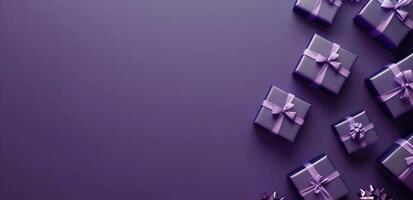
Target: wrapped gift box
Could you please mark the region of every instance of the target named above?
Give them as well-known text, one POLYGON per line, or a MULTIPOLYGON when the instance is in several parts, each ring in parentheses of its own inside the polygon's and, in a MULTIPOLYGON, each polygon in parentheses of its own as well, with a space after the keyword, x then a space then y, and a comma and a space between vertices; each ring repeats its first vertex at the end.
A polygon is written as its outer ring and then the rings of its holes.
POLYGON ((377 142, 378 136, 373 124, 370 120, 368 116, 366 111, 361 111, 350 116, 333 125, 333 128, 337 134, 339 139, 345 148, 348 154, 351 154, 367 147, 377 142))
POLYGON ((308 17, 308 19, 313 20, 317 20, 322 23, 328 25, 332 24, 335 17, 342 3, 341 0, 297 0, 294 6, 294 12, 301 14, 308 17))
POLYGON ((304 200, 325 200, 325 197, 329 197, 334 200, 340 199, 348 194, 349 190, 336 168, 330 160, 327 155, 322 154, 290 173, 288 176, 290 180, 294 185, 299 192, 301 196, 304 200))
POLYGON ((397 48, 400 44, 410 33, 413 28, 413 22, 410 14, 405 15, 401 13, 413 13, 413 4, 407 1, 395 0, 369 0, 369 1, 354 19, 354 21, 364 29, 368 31, 371 36, 378 39, 381 43, 390 48, 397 48))
POLYGON ((320 87, 334 94, 338 94, 350 73, 351 68, 357 59, 356 55, 340 47, 340 45, 331 42, 316 34, 315 34, 311 40, 307 48, 301 58, 293 74, 298 77, 302 78, 313 83, 315 87, 320 87))
POLYGON ((394 178, 403 183, 413 192, 413 134, 404 139, 399 139, 381 156, 378 159, 379 164, 394 178))
POLYGON ((254 123, 264 128, 269 130, 287 140, 293 142, 297 135, 311 106, 310 104, 296 97, 292 94, 286 92, 274 86, 272 86, 262 104, 254 123))
POLYGON ((372 93, 377 99, 380 105, 389 116, 393 118, 397 118, 403 115, 413 111, 413 77, 412 73, 413 69, 413 53, 411 55, 399 62, 395 64, 388 65, 376 73, 366 79, 367 86, 372 93))

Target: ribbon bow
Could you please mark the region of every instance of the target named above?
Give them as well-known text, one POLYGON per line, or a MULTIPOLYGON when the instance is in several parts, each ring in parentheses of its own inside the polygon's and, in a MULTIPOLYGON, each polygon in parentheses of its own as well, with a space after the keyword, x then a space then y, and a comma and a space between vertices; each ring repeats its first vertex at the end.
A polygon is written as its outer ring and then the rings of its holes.
POLYGON ((304 165, 310 174, 311 175, 310 182, 309 180, 310 185, 309 187, 305 189, 300 191, 301 196, 303 197, 313 192, 318 195, 321 194, 322 197, 326 200, 333 200, 332 196, 330 194, 325 187, 328 184, 332 181, 340 176, 340 174, 336 171, 326 177, 321 176, 311 163, 307 163, 304 165))
POLYGON ((407 18, 409 13, 407 11, 403 10, 403 8, 409 5, 412 1, 413 0, 398 0, 396 4, 391 0, 378 0, 380 4, 381 7, 386 10, 389 10, 389 12, 382 21, 370 34, 374 37, 376 37, 382 34, 390 23, 391 21, 394 17, 396 15, 398 19, 406 25, 409 29, 413 29, 413 21, 407 18))
POLYGON ((333 43, 330 53, 328 57, 322 55, 310 49, 306 49, 304 52, 304 55, 309 57, 313 59, 318 63, 322 64, 322 67, 320 71, 317 75, 314 81, 313 81, 315 85, 320 86, 326 75, 327 71, 330 67, 336 72, 345 77, 349 77, 350 71, 342 67, 342 63, 338 62, 337 60, 339 57, 338 50, 340 49, 340 45, 333 43))
POLYGON ((342 3, 342 1, 340 0, 317 0, 308 18, 311 20, 315 19, 318 16, 321 9, 322 2, 325 1, 331 6, 341 7, 342 3))
POLYGON ((399 86, 390 91, 383 95, 379 96, 379 100, 383 102, 385 102, 393 98, 399 94, 401 94, 400 99, 407 99, 413 107, 413 74, 412 70, 408 70, 401 72, 397 65, 395 64, 394 64, 390 66, 390 68, 395 76, 395 79, 394 79, 399 86))
POLYGON ((285 105, 281 107, 265 99, 262 105, 263 106, 271 110, 272 114, 277 117, 277 119, 274 126, 272 130, 275 134, 278 134, 281 128, 281 126, 285 117, 293 121, 299 125, 301 125, 304 123, 304 119, 301 118, 297 116, 297 114, 293 109, 295 105, 292 102, 295 97, 293 94, 289 94, 288 93, 287 98, 285 105))
POLYGON ((365 137, 368 131, 374 128, 374 125, 371 123, 364 125, 362 123, 358 122, 355 121, 353 117, 347 117, 346 120, 349 124, 349 134, 341 137, 342 142, 344 142, 350 139, 352 139, 360 144, 362 148, 366 147, 368 145, 367 144, 364 140, 365 137))
POLYGON ((384 188, 379 188, 381 189, 374 187, 376 186, 370 185, 368 190, 360 189, 360 192, 358 193, 360 198, 360 200, 392 200, 392 199, 384 190, 384 188))
POLYGON ((285 197, 281 195, 280 195, 276 192, 275 191, 272 195, 268 195, 265 193, 264 192, 261 196, 261 200, 285 200, 285 197))
POLYGON ((403 173, 398 176, 399 180, 404 181, 413 171, 413 143, 412 145, 409 141, 402 139, 400 139, 396 141, 396 144, 400 145, 401 147, 407 151, 410 155, 411 156, 407 157, 404 159, 406 164, 407 168, 403 173))

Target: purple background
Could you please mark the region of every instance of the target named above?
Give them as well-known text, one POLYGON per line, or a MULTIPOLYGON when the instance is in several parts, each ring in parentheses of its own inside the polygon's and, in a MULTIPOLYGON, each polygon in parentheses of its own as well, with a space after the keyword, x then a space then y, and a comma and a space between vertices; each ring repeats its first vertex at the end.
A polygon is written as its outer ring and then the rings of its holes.
POLYGON ((285 174, 322 152, 328 154, 351 189, 350 199, 354 199, 358 188, 372 183, 383 186, 399 200, 408 199, 411 193, 388 178, 375 163, 375 159, 396 139, 412 131, 411 118, 397 123, 385 116, 366 89, 363 79, 388 63, 407 55, 413 48, 412 36, 401 51, 394 54, 381 46, 353 23, 352 19, 362 6, 345 2, 333 26, 326 28, 319 26, 292 12, 293 0, 43 0, 2 0, 0 6, 0 199, 16 200, 25 199, 41 200, 144 199, 257 199, 260 192, 276 190, 283 193, 290 199, 298 199, 297 195, 285 174), (292 72, 302 52, 315 32, 335 42, 360 56, 350 77, 339 96, 330 96, 321 91, 313 90, 305 83, 292 77, 292 72), (254 126, 253 120, 266 93, 272 84, 292 93, 313 104, 307 122, 293 145, 254 126), (336 139, 330 125, 344 117, 365 108, 378 129, 380 142, 363 154, 350 158, 336 139))

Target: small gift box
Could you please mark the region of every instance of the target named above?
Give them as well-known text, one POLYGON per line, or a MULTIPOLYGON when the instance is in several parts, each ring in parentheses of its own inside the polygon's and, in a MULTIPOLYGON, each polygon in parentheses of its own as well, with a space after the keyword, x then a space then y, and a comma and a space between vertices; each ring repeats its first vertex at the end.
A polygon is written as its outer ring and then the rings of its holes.
POLYGON ((350 74, 350 71, 357 58, 357 56, 350 52, 342 48, 337 44, 329 41, 316 34, 315 34, 311 40, 307 48, 304 52, 293 74, 313 83, 317 87, 321 87, 334 94, 338 94, 347 78, 350 74))
POLYGON ((265 99, 262 104, 254 123, 264 128, 269 130, 287 140, 293 142, 301 127, 304 123, 304 120, 311 106, 310 104, 294 96, 293 94, 284 92, 284 91, 274 86, 272 86, 265 99))
POLYGON ((409 13, 413 12, 413 5, 411 4, 411 0, 369 0, 369 1, 354 19, 354 21, 364 29, 368 31, 371 36, 378 39, 381 43, 390 48, 394 48, 398 47, 403 40, 407 37, 413 28, 413 21, 409 13))
POLYGON ((350 192, 347 186, 344 182, 336 168, 330 160, 327 155, 322 154, 297 169, 289 174, 289 178, 299 192, 301 196, 304 200, 336 200, 341 198, 345 196, 350 192))
POLYGON ((404 139, 400 139, 395 142, 383 155, 379 157, 378 161, 380 165, 390 173, 392 177, 400 181, 406 185, 413 192, 413 134, 408 137, 408 138, 404 139))
POLYGON ((374 74, 370 77, 366 79, 366 85, 377 99, 381 106, 389 116, 393 118, 397 118, 409 112, 413 111, 413 54, 412 54, 396 64, 392 64, 388 65, 378 72, 374 74))
POLYGON ((297 0, 294 6, 294 7, 293 11, 308 17, 308 19, 313 20, 317 20, 322 23, 328 25, 332 24, 335 17, 338 11, 342 4, 342 0, 297 0))
POLYGON ((339 138, 346 150, 348 154, 351 154, 377 142, 378 138, 377 133, 366 112, 367 111, 362 111, 345 118, 347 119, 342 120, 334 125, 333 124, 333 128, 337 134, 339 138))

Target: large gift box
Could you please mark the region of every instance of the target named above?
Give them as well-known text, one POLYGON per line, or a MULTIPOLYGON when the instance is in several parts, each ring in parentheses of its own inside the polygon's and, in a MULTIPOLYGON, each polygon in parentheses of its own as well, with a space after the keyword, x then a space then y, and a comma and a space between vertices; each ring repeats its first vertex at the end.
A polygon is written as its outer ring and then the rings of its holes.
POLYGON ((290 180, 294 185, 304 200, 336 200, 341 198, 345 196, 349 193, 349 190, 336 168, 330 160, 327 155, 322 154, 293 171, 288 176, 290 180))
POLYGON ((343 48, 339 45, 328 40, 316 34, 315 34, 311 40, 307 48, 304 52, 293 74, 298 77, 302 78, 313 83, 314 86, 322 88, 334 94, 338 94, 347 78, 350 74, 350 70, 357 59, 357 56, 343 48))
POLYGON ((362 111, 347 117, 334 125, 333 124, 333 128, 337 134, 339 139, 345 148, 348 154, 351 154, 367 147, 377 142, 378 136, 373 124, 370 120, 368 116, 366 111, 362 111))
POLYGON ((369 0, 369 1, 354 19, 354 21, 364 29, 368 31, 371 36, 378 39, 381 43, 390 48, 394 48, 398 47, 403 40, 408 36, 413 28, 413 19, 410 14, 413 12, 413 5, 410 0, 369 0))
POLYGON ((328 24, 328 25, 332 24, 335 17, 338 11, 342 4, 342 0, 297 0, 294 6, 294 12, 301 14, 308 17, 308 19, 313 20, 317 20, 322 23, 324 24, 328 24))
POLYGON ((395 64, 390 64, 385 67, 381 70, 366 79, 367 86, 373 94, 377 99, 379 103, 386 113, 393 118, 397 118, 405 114, 413 111, 413 53, 411 55, 399 62, 395 64))
POLYGON ((381 166, 383 166, 386 171, 390 173, 392 177, 403 183, 413 192, 413 134, 405 139, 400 139, 395 142, 383 155, 379 157, 378 161, 381 166))
POLYGON ((272 86, 262 104, 254 123, 264 128, 269 130, 275 134, 280 136, 288 141, 293 142, 295 139, 301 127, 304 123, 305 118, 311 106, 310 104, 298 98, 294 95, 286 92, 274 86, 272 86))

